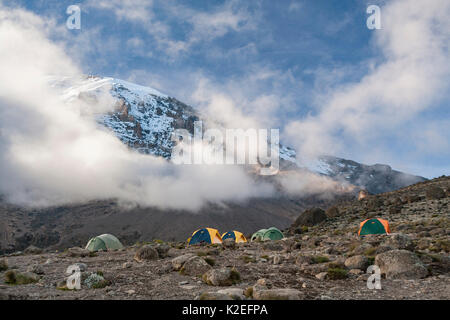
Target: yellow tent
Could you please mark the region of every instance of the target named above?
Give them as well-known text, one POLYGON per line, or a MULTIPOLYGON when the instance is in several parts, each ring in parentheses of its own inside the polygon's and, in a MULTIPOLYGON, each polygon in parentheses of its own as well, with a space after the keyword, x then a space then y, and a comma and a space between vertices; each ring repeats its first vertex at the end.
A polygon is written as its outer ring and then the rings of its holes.
POLYGON ((203 243, 222 243, 222 239, 218 230, 217 229, 209 228, 203 228, 195 231, 192 235, 188 240, 188 245, 203 243))
POLYGON ((234 230, 226 232, 222 236, 222 240, 224 240, 230 238, 234 239, 236 243, 247 242, 247 239, 241 232, 234 230))

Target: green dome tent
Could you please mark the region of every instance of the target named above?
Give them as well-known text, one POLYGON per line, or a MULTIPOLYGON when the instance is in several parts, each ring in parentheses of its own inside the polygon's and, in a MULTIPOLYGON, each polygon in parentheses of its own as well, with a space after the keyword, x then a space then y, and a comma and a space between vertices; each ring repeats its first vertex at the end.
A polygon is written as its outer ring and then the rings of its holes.
POLYGON ((268 229, 262 229, 254 233, 251 238, 251 241, 260 240, 258 241, 276 240, 280 240, 284 238, 284 236, 282 232, 278 229, 274 227, 272 227, 268 229))
POLYGON ((119 240, 114 236, 110 234, 103 234, 101 235, 90 239, 86 246, 86 249, 92 252, 96 251, 105 250, 103 251, 112 250, 116 250, 123 249, 123 246, 119 240))
POLYGON ((264 233, 268 230, 266 229, 263 229, 259 230, 252 235, 251 240, 252 241, 258 241, 256 240, 262 241, 264 237, 264 233))

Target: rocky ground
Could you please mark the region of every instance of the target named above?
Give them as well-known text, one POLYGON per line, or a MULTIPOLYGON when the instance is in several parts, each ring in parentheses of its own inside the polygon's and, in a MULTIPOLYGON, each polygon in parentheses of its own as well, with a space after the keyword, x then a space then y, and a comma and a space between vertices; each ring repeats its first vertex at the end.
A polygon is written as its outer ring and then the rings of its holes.
POLYGON ((139 243, 120 251, 90 253, 80 248, 75 247, 60 251, 43 251, 35 247, 0 257, 0 299, 213 299, 450 299, 450 293, 450 222, 449 217, 450 177, 443 177, 404 188, 397 191, 339 204, 324 211, 317 209, 304 211, 289 229, 285 230, 286 240, 237 244, 226 242, 220 245, 188 246, 184 243, 155 241, 148 243, 139 243), (392 234, 360 237, 356 233, 360 222, 371 217, 379 217, 389 220, 392 234), (81 270, 81 290, 69 290, 66 286, 67 268, 75 263, 81 270), (381 269, 380 289, 369 289, 366 282, 371 275, 366 272, 369 266, 375 264, 381 269))

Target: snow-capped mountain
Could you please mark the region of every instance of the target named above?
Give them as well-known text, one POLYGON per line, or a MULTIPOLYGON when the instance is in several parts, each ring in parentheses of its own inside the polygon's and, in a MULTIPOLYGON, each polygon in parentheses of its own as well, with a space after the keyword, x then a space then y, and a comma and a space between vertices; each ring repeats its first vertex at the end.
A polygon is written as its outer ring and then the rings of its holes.
MULTIPOLYGON (((195 120, 206 120, 193 108, 155 89, 138 85, 120 79, 92 76, 80 80, 50 78, 50 83, 61 90, 62 99, 67 102, 79 99, 88 102, 97 102, 105 92, 114 98, 112 111, 97 115, 97 120, 100 124, 113 131, 119 139, 130 147, 143 153, 156 155, 169 159, 173 145, 171 137, 174 130, 181 128, 193 133, 195 120)), ((287 146, 281 145, 279 149, 281 168, 292 170, 296 168, 301 168, 364 188, 373 193, 379 193, 393 190, 427 179, 393 170, 387 165, 366 165, 350 160, 329 156, 323 156, 311 163, 298 163, 295 150, 287 146)))

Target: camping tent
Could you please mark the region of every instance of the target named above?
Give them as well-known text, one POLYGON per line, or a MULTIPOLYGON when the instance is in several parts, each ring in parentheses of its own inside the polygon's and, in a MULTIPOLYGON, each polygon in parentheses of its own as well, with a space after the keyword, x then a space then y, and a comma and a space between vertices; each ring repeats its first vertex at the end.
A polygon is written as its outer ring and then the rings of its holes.
POLYGON ((360 223, 360 227, 357 235, 381 234, 389 234, 390 232, 389 224, 387 220, 376 218, 372 218, 374 219, 368 219, 360 223))
POLYGON ((86 246, 86 249, 90 251, 98 251, 103 250, 105 251, 110 250, 114 250, 123 249, 123 246, 119 240, 114 236, 110 234, 103 234, 101 235, 90 239, 86 246))
POLYGON ((195 231, 192 235, 187 241, 189 245, 203 243, 222 243, 222 239, 218 230, 211 228, 203 228, 195 231))
POLYGON ((254 233, 251 238, 251 241, 260 240, 260 241, 273 240, 280 240, 284 238, 284 236, 282 232, 278 229, 274 227, 272 227, 268 229, 262 229, 254 233))
POLYGON ((247 242, 247 240, 243 234, 241 232, 233 230, 234 231, 229 231, 223 234, 222 236, 222 240, 224 240, 230 238, 234 239, 236 243, 245 242, 247 242))

